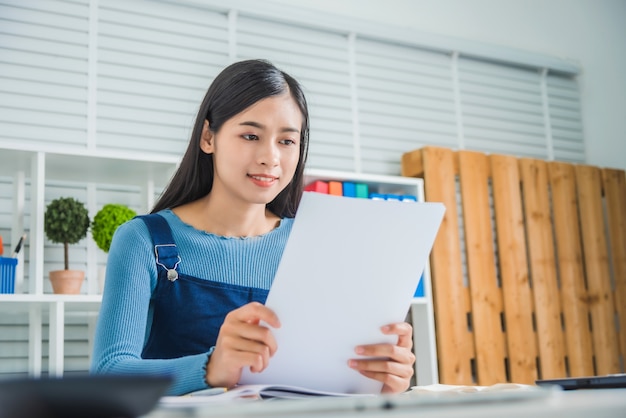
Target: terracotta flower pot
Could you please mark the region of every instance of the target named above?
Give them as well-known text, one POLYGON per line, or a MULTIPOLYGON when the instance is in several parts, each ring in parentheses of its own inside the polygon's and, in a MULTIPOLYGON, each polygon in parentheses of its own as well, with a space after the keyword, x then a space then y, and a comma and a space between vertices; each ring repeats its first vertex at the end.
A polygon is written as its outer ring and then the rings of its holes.
POLYGON ((85 277, 85 272, 80 270, 57 270, 49 272, 49 277, 53 290, 55 294, 80 294, 82 284, 85 277))

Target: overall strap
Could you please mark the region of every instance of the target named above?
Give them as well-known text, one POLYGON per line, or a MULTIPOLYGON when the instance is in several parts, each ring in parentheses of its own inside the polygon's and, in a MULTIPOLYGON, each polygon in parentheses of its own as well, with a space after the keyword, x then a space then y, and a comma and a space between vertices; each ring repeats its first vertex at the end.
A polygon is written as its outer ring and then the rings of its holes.
POLYGON ((156 213, 152 214, 139 216, 147 226, 152 238, 157 266, 160 275, 164 273, 169 281, 175 281, 178 277, 178 266, 181 261, 176 245, 173 238, 170 226, 164 217, 156 213))

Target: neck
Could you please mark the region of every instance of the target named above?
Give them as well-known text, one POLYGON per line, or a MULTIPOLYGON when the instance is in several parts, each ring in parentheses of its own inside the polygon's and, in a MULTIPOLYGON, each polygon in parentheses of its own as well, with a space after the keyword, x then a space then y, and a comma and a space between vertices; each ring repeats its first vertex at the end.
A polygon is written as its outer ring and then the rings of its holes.
POLYGON ((277 226, 279 218, 265 208, 265 204, 234 205, 226 199, 217 198, 210 194, 198 200, 174 209, 174 213, 186 223, 191 225, 197 229, 218 235, 230 237, 248 237, 262 235, 272 230, 277 226))

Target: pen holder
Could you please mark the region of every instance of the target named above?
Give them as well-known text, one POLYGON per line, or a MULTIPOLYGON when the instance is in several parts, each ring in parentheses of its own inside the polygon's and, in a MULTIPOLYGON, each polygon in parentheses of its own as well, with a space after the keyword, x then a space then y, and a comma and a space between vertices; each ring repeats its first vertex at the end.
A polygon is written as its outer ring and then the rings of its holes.
POLYGON ((11 294, 15 292, 15 272, 18 259, 16 258, 0 257, 0 294, 11 294))

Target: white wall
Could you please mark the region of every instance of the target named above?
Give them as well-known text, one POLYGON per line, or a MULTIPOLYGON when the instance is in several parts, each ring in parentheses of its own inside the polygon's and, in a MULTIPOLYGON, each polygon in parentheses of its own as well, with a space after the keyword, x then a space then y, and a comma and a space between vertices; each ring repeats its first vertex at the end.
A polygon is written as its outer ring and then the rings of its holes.
POLYGON ((420 32, 461 38, 541 53, 568 60, 580 67, 579 77, 587 158, 588 164, 626 169, 626 22, 626 0, 271 0, 275 2, 367 20, 372 22, 408 28, 420 32))

